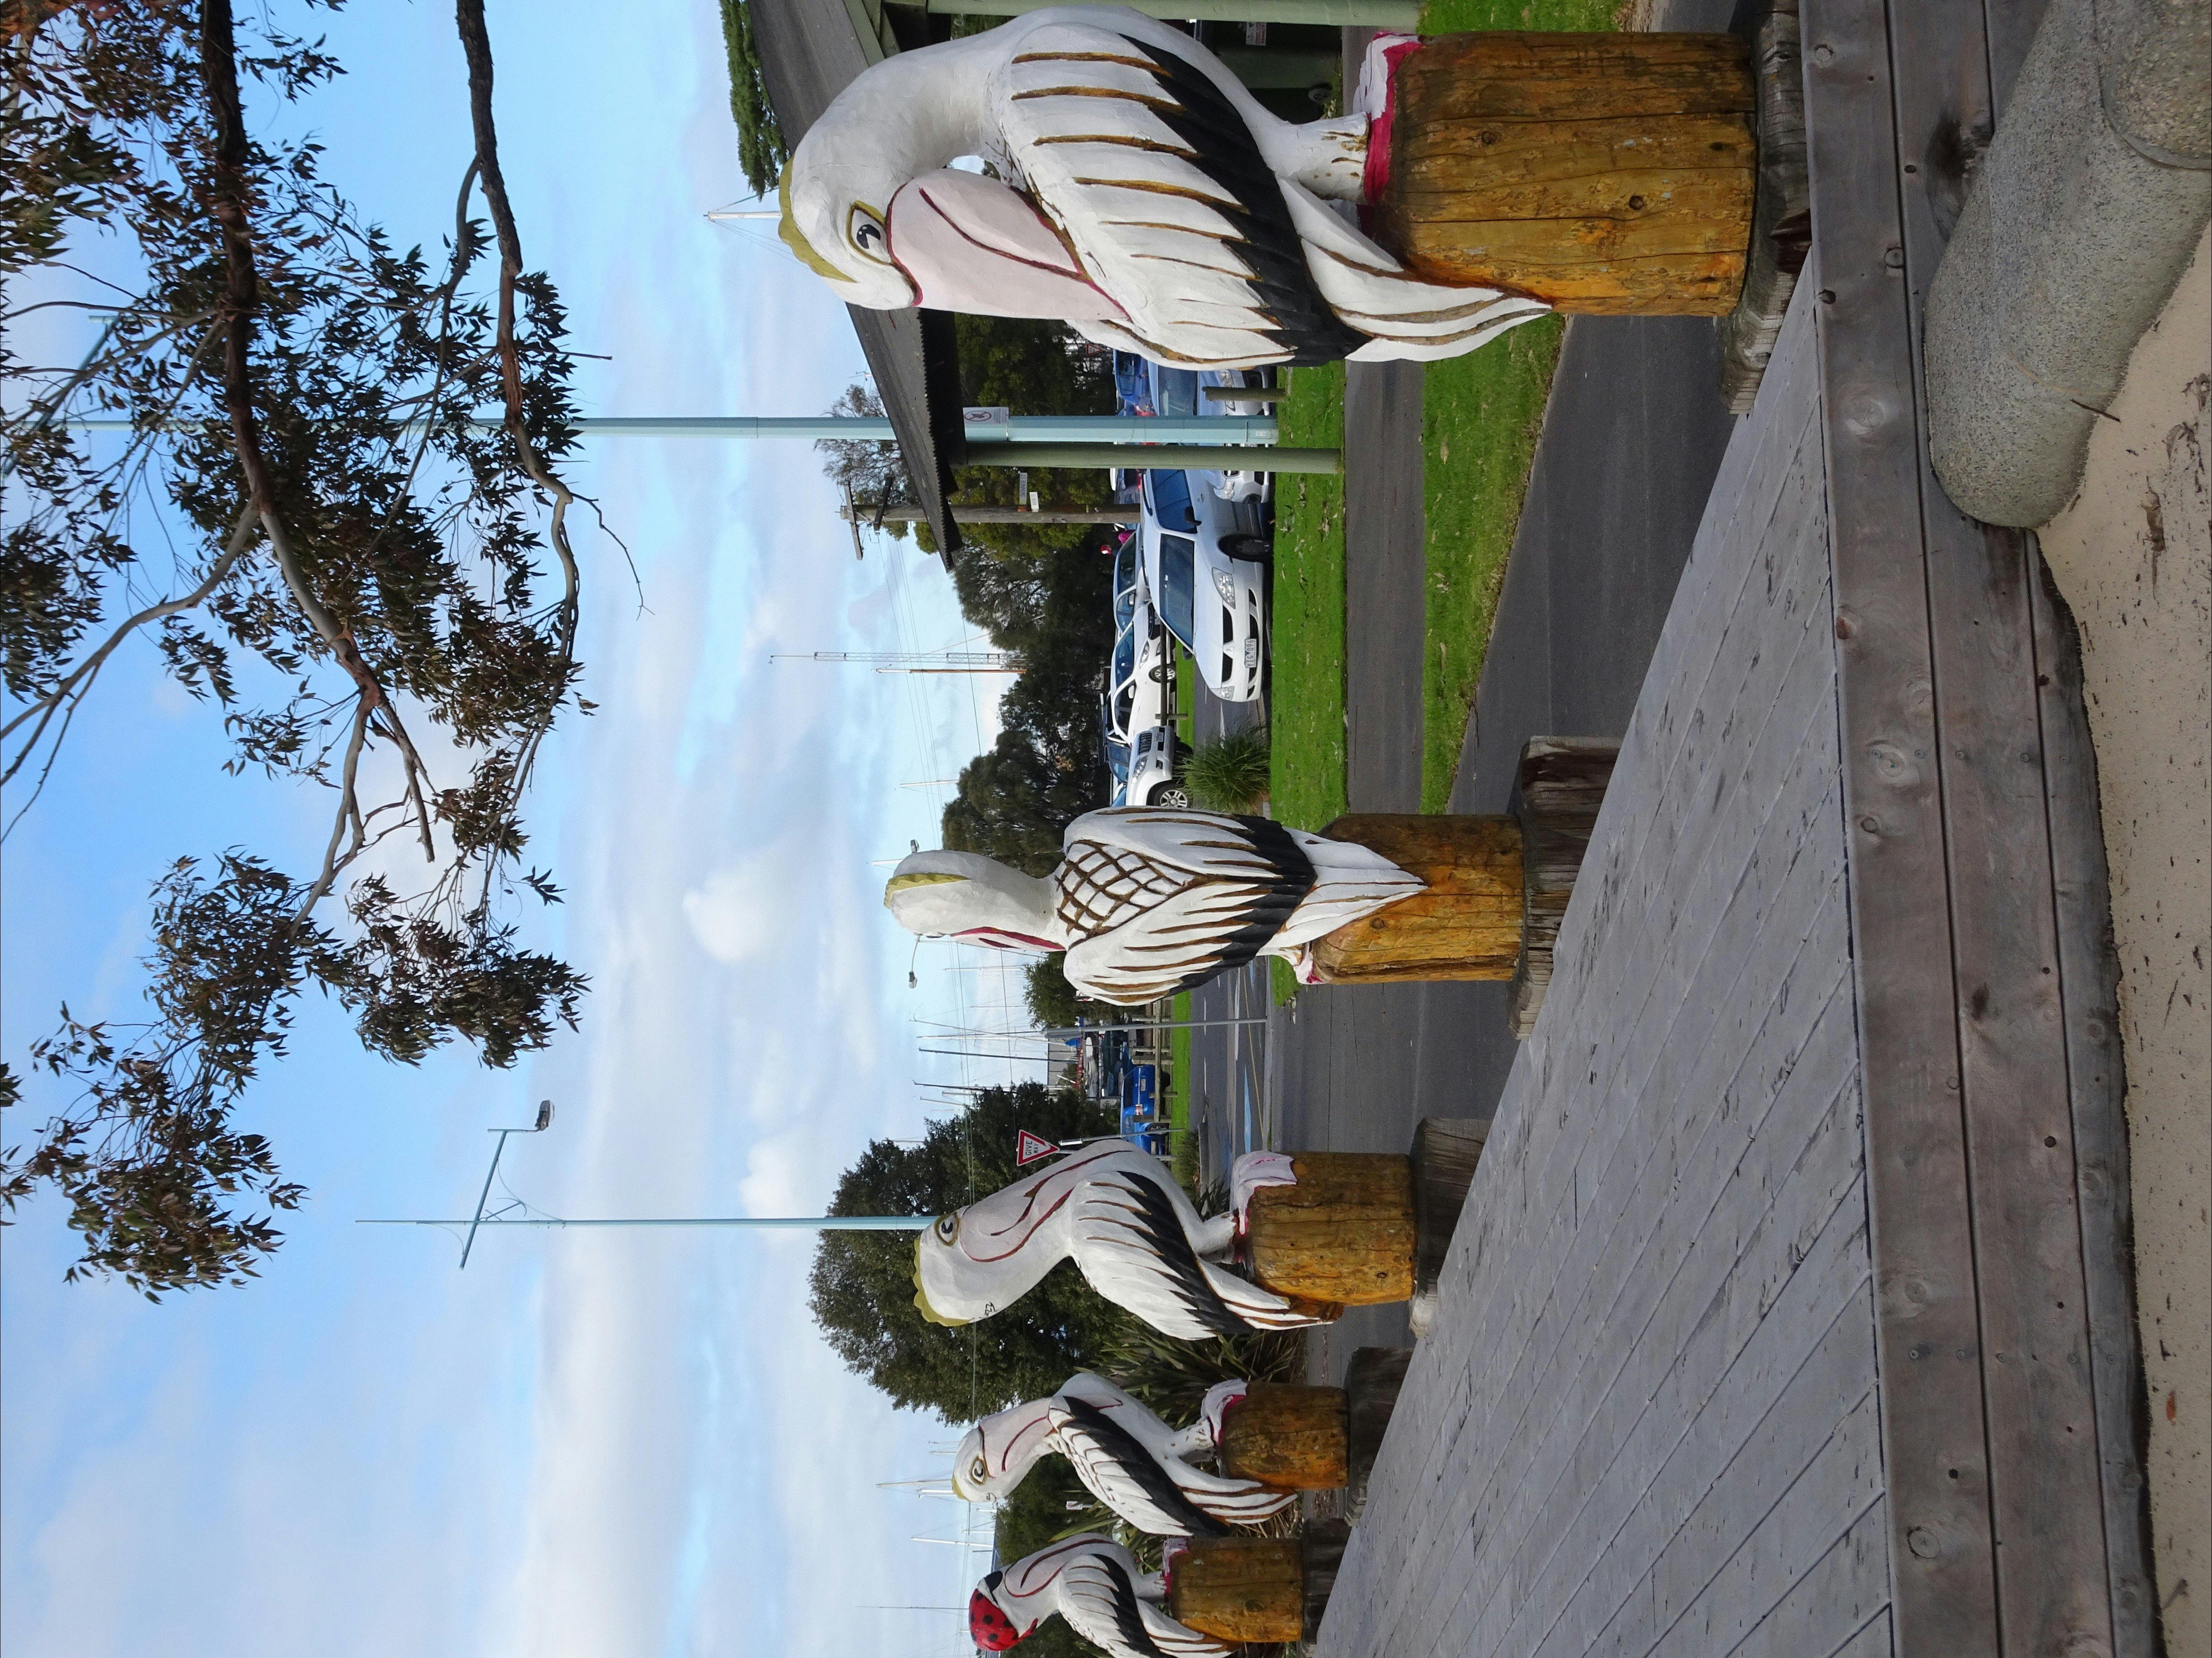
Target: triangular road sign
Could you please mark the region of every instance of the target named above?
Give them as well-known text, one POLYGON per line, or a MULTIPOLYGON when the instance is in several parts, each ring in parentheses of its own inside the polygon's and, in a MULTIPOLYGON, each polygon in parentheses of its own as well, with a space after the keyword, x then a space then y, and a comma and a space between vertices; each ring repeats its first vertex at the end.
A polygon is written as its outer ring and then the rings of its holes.
POLYGON ((1018 1131, 1016 1151, 1017 1169, 1023 1168, 1032 1163, 1056 1154, 1061 1150, 1057 1145, 1039 1137, 1025 1129, 1018 1131))

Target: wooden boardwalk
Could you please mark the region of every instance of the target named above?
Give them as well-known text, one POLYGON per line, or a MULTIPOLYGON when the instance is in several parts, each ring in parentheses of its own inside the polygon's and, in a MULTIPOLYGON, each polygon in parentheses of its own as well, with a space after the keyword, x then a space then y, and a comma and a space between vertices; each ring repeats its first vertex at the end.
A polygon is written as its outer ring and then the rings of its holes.
POLYGON ((1569 923, 1545 1015, 1511 1073, 1446 1276, 1439 1326, 1419 1346, 1320 1639, 1329 1658, 1605 1652, 1833 1652, 1855 1638, 1886 1644, 1889 1589, 1845 867, 1818 361, 1808 307, 1800 305, 1776 356, 1759 419, 1738 432, 1636 710, 1569 923))
POLYGON ((1735 431, 1636 706, 1535 1034, 1514 1061, 1446 1272, 1437 1325, 1419 1348, 1319 1638, 1324 1658, 1459 1658, 1583 1654, 2148 1656, 2159 1649, 2148 1560, 2109 906, 2074 641, 2029 537, 1965 519, 1927 468, 1918 364, 1921 308, 1966 182, 1959 165, 1996 118, 2039 16, 2037 2, 1802 0, 1814 251, 1754 411, 1735 431))

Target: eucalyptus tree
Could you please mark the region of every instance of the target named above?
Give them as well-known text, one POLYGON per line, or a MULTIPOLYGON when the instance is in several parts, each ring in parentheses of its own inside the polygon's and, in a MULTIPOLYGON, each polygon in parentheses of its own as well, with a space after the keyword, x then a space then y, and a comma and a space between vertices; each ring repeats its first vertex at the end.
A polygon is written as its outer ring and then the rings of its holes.
POLYGON ((11 824, 30 810, 117 653, 153 647, 165 671, 223 725, 229 772, 258 771, 321 797, 328 841, 304 867, 263 847, 185 847, 156 878, 143 1019, 88 1023, 69 1011, 1 1083, 0 1202, 58 1187, 82 1244, 71 1274, 117 1275, 147 1294, 242 1280, 280 1241, 276 1218, 303 1199, 267 1140, 233 1121, 243 1091, 284 1048, 309 985, 342 1003, 369 1051, 410 1064, 458 1037, 502 1067, 576 1022, 586 978, 521 936, 516 904, 560 897, 549 874, 527 864, 523 804, 545 738, 564 712, 586 713, 574 650, 583 574, 572 538, 580 502, 562 477, 575 438, 565 317, 553 284, 527 264, 497 151, 491 51, 480 0, 458 0, 455 44, 466 64, 473 146, 456 158, 453 230, 439 251, 401 250, 325 179, 319 144, 280 133, 342 67, 281 0, 234 17, 231 0, 120 0, 96 6, 13 0, 0 33, 14 131, 0 161, 0 270, 17 302, 6 331, 5 519, 0 522, 0 771, 11 824), (100 331, 82 361, 46 364, 20 355, 37 309, 82 313, 100 331), (77 245, 119 241, 129 278, 91 270, 77 245))

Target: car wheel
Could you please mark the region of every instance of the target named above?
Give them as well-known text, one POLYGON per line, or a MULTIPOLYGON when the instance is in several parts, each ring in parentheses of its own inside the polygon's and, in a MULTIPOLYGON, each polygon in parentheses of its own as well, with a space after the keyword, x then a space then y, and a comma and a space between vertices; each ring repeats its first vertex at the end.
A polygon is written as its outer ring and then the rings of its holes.
POLYGON ((1188 810, 1191 803, 1188 793, 1180 782, 1173 782, 1152 794, 1151 805, 1171 810, 1188 810))
POLYGON ((1171 665, 1162 663, 1151 671, 1151 677, 1154 683, 1164 685, 1171 683, 1173 676, 1171 665))
POLYGON ((1267 539, 1255 535, 1238 534, 1224 537, 1220 544, 1223 553, 1233 559, 1265 565, 1272 559, 1272 545, 1267 539))

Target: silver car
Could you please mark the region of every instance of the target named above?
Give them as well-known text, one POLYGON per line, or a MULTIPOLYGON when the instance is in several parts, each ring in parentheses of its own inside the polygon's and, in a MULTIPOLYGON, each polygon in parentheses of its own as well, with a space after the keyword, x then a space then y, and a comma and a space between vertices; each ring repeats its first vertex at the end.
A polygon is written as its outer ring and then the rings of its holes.
POLYGON ((1261 530, 1259 502, 1224 500, 1201 474, 1157 468, 1143 474, 1139 537, 1144 586, 1168 629, 1189 653, 1204 685, 1224 701, 1249 701, 1261 695, 1265 657, 1265 564, 1271 545, 1261 530))
MULTIPOLYGON (((1188 805, 1175 775, 1177 750, 1174 729, 1175 692, 1169 635, 1140 588, 1130 596, 1107 671, 1101 710, 1107 767, 1115 781, 1113 805, 1188 805)), ((1115 601, 1117 619, 1125 612, 1118 590, 1115 601)))

